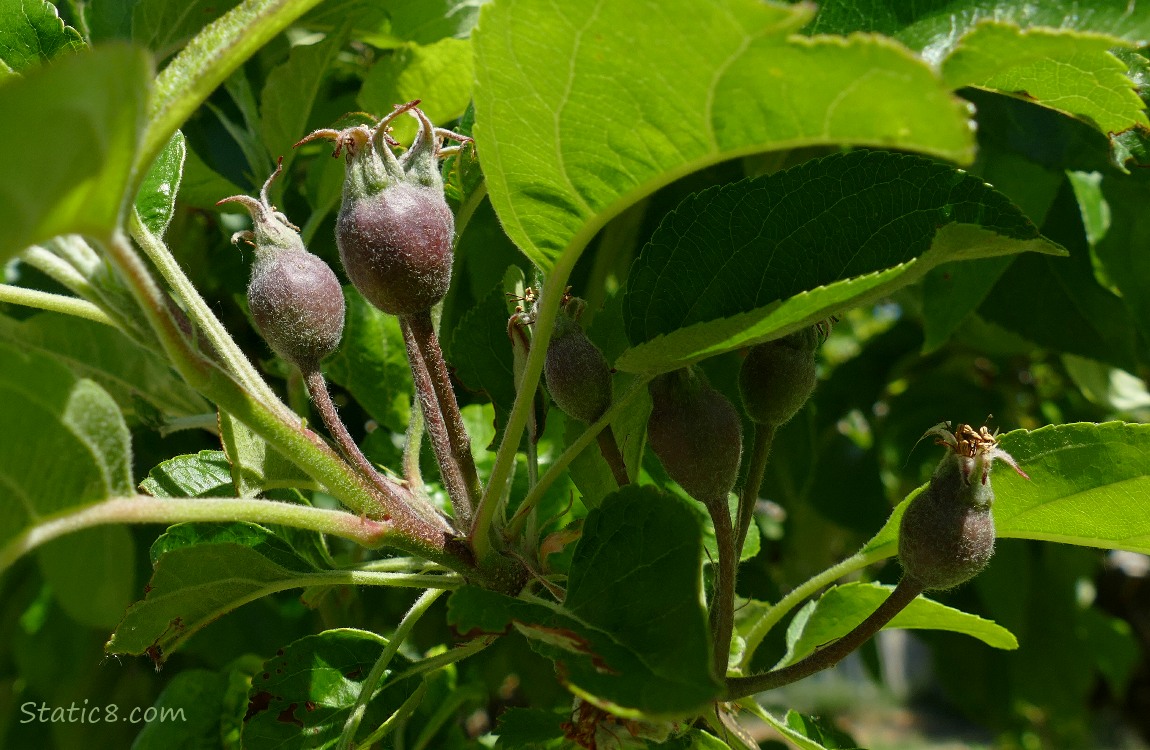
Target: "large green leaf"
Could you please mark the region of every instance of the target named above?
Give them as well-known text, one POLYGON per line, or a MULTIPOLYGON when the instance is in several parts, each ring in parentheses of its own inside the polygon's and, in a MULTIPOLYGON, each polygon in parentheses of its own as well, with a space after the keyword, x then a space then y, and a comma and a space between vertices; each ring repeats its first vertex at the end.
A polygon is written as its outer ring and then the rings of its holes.
POLYGON ((976 178, 926 158, 883 152, 857 151, 812 161, 779 173, 706 190, 690 197, 665 219, 631 269, 624 306, 625 324, 634 347, 621 356, 615 366, 629 371, 658 372, 780 335, 911 283, 939 263, 1012 254, 1029 250, 1059 252, 1007 198, 976 178))
POLYGON ((0 82, 9 74, 21 72, 51 60, 59 54, 82 51, 86 46, 78 31, 64 23, 58 15, 56 7, 46 0, 26 0, 18 3, 9 2, 0 8, 0 82))
MULTIPOLYGON (((131 493, 131 456, 129 432, 113 399, 92 380, 77 379, 66 367, 40 354, 21 352, 0 344, 0 400, 5 410, 5 428, 0 433, 0 542, 14 538, 37 520, 109 497, 131 493)), ((134 587, 134 554, 131 536, 122 528, 91 529, 40 548, 37 559, 61 606, 77 620, 96 627, 111 627, 129 601, 134 587)))
POLYGON ((135 401, 141 399, 158 413, 171 416, 188 416, 210 412, 209 404, 182 381, 163 357, 135 343, 115 328, 81 319, 50 314, 38 314, 22 322, 0 315, 0 340, 26 351, 46 355, 65 365, 78 376, 94 379, 117 399, 122 409, 130 405, 138 412, 145 411, 135 401))
POLYGON ((8 80, 0 90, 0 161, 5 167, 0 173, 0 262, 31 244, 65 233, 83 233, 106 237, 119 224, 144 112, 144 98, 149 88, 150 68, 143 52, 123 45, 112 45, 92 51, 70 55, 50 65, 30 72, 25 78, 8 80), (51 132, 50 144, 40 145, 38 139, 51 132))
MULTIPOLYGON (((871 583, 849 583, 831 588, 817 600, 810 603, 794 617, 788 629, 788 652, 776 667, 793 663, 814 652, 818 647, 844 636, 869 616, 886 598, 894 587, 871 583)), ((1017 639, 1005 628, 993 622, 919 596, 884 627, 892 629, 931 629, 958 632, 977 638, 994 648, 1013 649, 1018 647, 1017 639)))
POLYGON ((40 354, 20 351, 0 344, 0 402, 4 403, 6 427, 0 433, 0 484, 5 487, 0 504, 0 541, 14 537, 32 521, 73 507, 132 492, 130 437, 118 408, 110 396, 92 380, 78 379, 64 366, 40 354), (43 463, 46 456, 52 457, 53 467, 43 463))
POLYGON ((449 622, 462 633, 500 633, 513 626, 530 639, 534 649, 554 660, 561 680, 579 696, 621 717, 684 716, 699 712, 722 692, 711 672, 705 612, 702 605, 701 532, 698 516, 682 501, 650 487, 629 486, 610 496, 587 517, 571 566, 566 599, 562 605, 539 599, 514 599, 482 589, 466 588, 454 593, 449 603, 449 622))
POLYGON ((52 540, 38 549, 36 556, 45 581, 63 610, 74 620, 105 632, 114 627, 137 594, 136 573, 136 543, 127 528, 115 526, 82 529, 64 538, 52 540))
POLYGON ((293 550, 289 544, 262 527, 244 523, 222 524, 197 523, 176 525, 154 543, 152 550, 154 570, 145 599, 132 605, 106 645, 107 653, 148 654, 159 666, 170 653, 198 630, 231 610, 266 595, 290 588, 325 583, 323 574, 293 550))
POLYGON ((955 100, 931 68, 895 42, 872 36, 809 39, 790 35, 810 18, 808 5, 784 6, 751 0, 673 0, 657 4, 580 0, 559 5, 543 0, 498 0, 485 8, 473 39, 476 55, 476 138, 492 200, 508 234, 536 264, 549 268, 569 250, 568 264, 606 221, 653 190, 705 165, 749 153, 817 144, 855 143, 920 151, 956 161, 970 160, 973 144, 965 107, 955 100))
POLYGON ((942 72, 945 81, 953 87, 974 86, 1013 94, 1088 121, 1103 133, 1117 133, 1138 126, 1150 126, 1142 103, 1126 73, 1127 66, 1108 51, 1123 44, 1120 39, 1099 34, 1037 28, 1022 30, 1010 23, 984 21, 965 34, 943 63, 942 72))
POLYGON ((995 472, 996 497, 994 513, 998 536, 1037 539, 1104 548, 1150 552, 1150 515, 1145 511, 1150 504, 1150 426, 1113 422, 1102 424, 1079 423, 1045 427, 1031 432, 1017 431, 1002 437, 1000 444, 1011 453, 1032 479, 1028 482, 1008 471, 995 472))
MULTIPOLYGON (((243 744, 248 747, 320 749, 334 747, 373 667, 387 645, 387 640, 373 633, 350 629, 337 629, 303 638, 278 651, 253 678, 249 698, 249 714, 243 728, 243 744)), ((411 663, 398 653, 392 659, 382 685, 366 704, 357 737, 364 738, 387 720, 411 697, 420 693, 420 678, 388 679, 411 663)))

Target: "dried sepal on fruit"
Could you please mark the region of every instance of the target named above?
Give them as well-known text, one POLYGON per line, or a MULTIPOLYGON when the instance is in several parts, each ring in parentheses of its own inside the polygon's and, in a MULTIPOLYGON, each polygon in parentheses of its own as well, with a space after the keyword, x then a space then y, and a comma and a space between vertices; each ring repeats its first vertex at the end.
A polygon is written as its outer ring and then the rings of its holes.
POLYGON ((978 574, 991 559, 994 550, 995 528, 991 510, 994 498, 990 475, 994 460, 1002 460, 1025 478, 1030 479, 1010 455, 998 445, 996 435, 990 433, 984 425, 979 431, 963 423, 952 431, 948 423, 941 423, 929 429, 924 436, 934 436, 937 444, 947 448, 926 489, 910 502, 901 521, 899 536, 899 558, 907 575, 921 583, 926 590, 953 588, 978 574))
POLYGON ((234 233, 232 243, 243 241, 254 247, 255 256, 248 288, 248 302, 257 329, 273 350, 283 358, 306 372, 317 368, 320 361, 338 348, 342 337, 345 314, 345 304, 341 286, 333 271, 325 262, 305 249, 297 227, 269 203, 268 192, 269 185, 282 172, 282 158, 277 168, 264 184, 258 200, 245 195, 237 195, 222 199, 217 205, 230 202, 239 203, 249 210, 253 223, 253 230, 234 233))
POLYGON ((337 218, 336 237, 342 263, 351 281, 369 302, 388 314, 407 315, 428 310, 445 296, 451 282, 454 218, 445 198, 437 160, 459 148, 442 146, 445 137, 469 144, 470 138, 433 126, 414 101, 399 106, 373 127, 359 125, 340 130, 326 129, 315 131, 295 145, 323 138, 336 140, 334 156, 345 155, 347 167, 340 210, 337 218), (406 112, 417 119, 420 127, 411 146, 399 157, 391 150, 395 142, 388 134, 390 123, 406 112))

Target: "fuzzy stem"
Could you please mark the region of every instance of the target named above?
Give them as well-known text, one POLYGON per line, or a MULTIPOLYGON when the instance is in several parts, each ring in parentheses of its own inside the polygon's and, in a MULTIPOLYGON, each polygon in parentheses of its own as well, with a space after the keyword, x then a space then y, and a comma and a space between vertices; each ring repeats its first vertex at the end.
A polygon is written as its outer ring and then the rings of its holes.
POLYGON ((435 670, 462 660, 482 651, 496 641, 500 636, 482 636, 474 639, 443 653, 413 662, 405 671, 394 676, 397 681, 413 675, 435 670))
POLYGON ((104 310, 92 303, 78 298, 5 284, 0 284, 0 301, 33 308, 79 317, 113 327, 117 327, 116 323, 104 310))
POLYGON ((436 457, 444 484, 452 503, 455 524, 461 528, 468 528, 471 520, 466 481, 462 468, 456 458, 447 424, 441 410, 436 387, 420 346, 419 336, 409 316, 401 316, 400 320, 416 392, 421 405, 425 423, 436 457))
POLYGON ((783 668, 747 677, 734 677, 727 680, 727 692, 725 700, 734 700, 792 683, 833 666, 866 642, 924 591, 923 585, 915 579, 904 575, 897 586, 876 610, 861 623, 841 638, 817 650, 801 660, 783 668))
POLYGON ((422 492, 423 486, 422 472, 420 466, 420 452, 424 430, 424 424, 421 406, 417 400, 411 404, 409 422, 403 456, 403 468, 405 480, 412 489, 417 492, 422 492))
POLYGON ((751 628, 745 637, 746 646, 741 666, 744 671, 748 669, 756 650, 770 630, 777 624, 792 610, 808 597, 846 575, 890 556, 890 552, 883 552, 867 554, 860 552, 825 570, 809 579, 791 591, 769 609, 751 628))
POLYGON ((192 388, 202 388, 211 381, 212 364, 193 348, 182 332, 169 305, 169 300, 157 284, 143 261, 122 232, 117 231, 109 239, 105 246, 107 254, 126 284, 133 292, 150 326, 156 335, 173 365, 192 388))
POLYGON ((393 714, 371 733, 364 738, 359 746, 367 748, 376 747, 381 740, 394 731, 398 733, 403 732, 407 722, 422 702, 428 689, 427 681, 421 681, 414 691, 405 700, 393 714))
POLYGON ((184 522, 216 522, 245 521, 275 524, 307 529, 344 538, 371 548, 378 548, 391 542, 397 534, 394 524, 369 519, 343 511, 319 508, 299 504, 251 498, 155 498, 142 495, 110 499, 77 509, 67 509, 38 519, 27 529, 0 547, 0 572, 22 555, 55 538, 87 528, 110 524, 170 524, 184 522))
POLYGON ((739 497, 735 549, 741 551, 752 523, 760 489, 770 454, 776 429, 774 425, 755 425, 753 445, 749 460, 746 480, 739 497))
MULTIPOLYGON (((362 453, 339 416, 322 374, 316 365, 302 372, 305 384, 313 402, 345 458, 357 467, 389 501, 385 509, 389 516, 397 515, 396 511, 406 512, 416 500, 411 493, 380 473, 362 453)), ((438 524, 443 532, 455 534, 455 530, 448 525, 430 507, 418 508, 425 520, 438 524)))
POLYGON ((35 245, 26 249, 20 256, 21 261, 35 268, 67 288, 77 296, 96 304, 97 292, 87 278, 69 262, 42 246, 35 245))
MULTIPOLYGON (((522 315, 516 314, 509 319, 507 331, 512 347, 514 376, 517 398, 521 391, 526 362, 531 347, 531 343, 527 325, 522 322, 522 315)), ((539 482, 538 468, 538 429, 537 410, 533 408, 528 411, 527 428, 528 436, 526 448, 529 491, 539 482)))
MULTIPOLYGON (((572 269, 574 258, 567 261, 562 257, 543 288, 536 311, 532 344, 520 382, 520 388, 507 423, 486 488, 477 508, 470 536, 471 544, 477 558, 481 562, 493 554, 493 527, 496 516, 504 504, 512 479, 521 436, 531 410, 535 409, 535 392, 542 374, 546 350, 563 295, 564 285, 572 269)), ((534 495, 538 489, 546 484, 550 469, 527 497, 534 495)), ((518 533, 509 528, 506 533, 509 538, 518 533)), ((530 509, 526 498, 520 510, 530 509)), ((543 494, 539 490, 535 503, 543 494)))
POLYGON ((349 750, 355 746, 354 738, 365 713, 369 701, 374 695, 392 659, 417 622, 434 602, 444 591, 429 589, 418 598, 397 626, 395 631, 368 675, 361 684, 359 694, 346 720, 337 746, 338 750, 349 750))
MULTIPOLYGON (((587 428, 551 465, 524 499, 506 528, 506 537, 512 541, 520 534, 531 512, 541 499, 548 488, 560 477, 570 464, 631 401, 635 397, 645 390, 650 378, 646 376, 638 377, 623 396, 614 400, 606 412, 594 423, 587 428)), ((488 494, 492 491, 489 483, 488 494)), ((473 544, 476 539, 473 535, 473 544)))
POLYGON ((439 410, 443 417, 453 456, 460 469, 464 483, 467 512, 464 527, 468 526, 482 492, 468 434, 459 409, 448 371, 429 310, 406 317, 415 339, 430 376, 439 410))
POLYGON ((739 553, 734 544, 735 535, 726 498, 722 497, 705 504, 713 523, 718 551, 718 560, 715 595, 711 603, 711 626, 713 638, 713 655, 715 672, 721 678, 726 675, 733 629, 735 590, 735 582, 739 553))
POLYGON ((225 367, 254 395, 270 407, 287 412, 287 408, 275 395, 200 295, 161 239, 152 234, 139 218, 138 214, 132 211, 130 229, 133 237, 165 280, 184 303, 188 315, 199 331, 203 332, 208 342, 225 367))
POLYGON ((619 449, 610 425, 608 423, 596 437, 603 457, 609 465, 617 485, 621 487, 628 485, 630 481, 628 476, 624 459, 619 449))

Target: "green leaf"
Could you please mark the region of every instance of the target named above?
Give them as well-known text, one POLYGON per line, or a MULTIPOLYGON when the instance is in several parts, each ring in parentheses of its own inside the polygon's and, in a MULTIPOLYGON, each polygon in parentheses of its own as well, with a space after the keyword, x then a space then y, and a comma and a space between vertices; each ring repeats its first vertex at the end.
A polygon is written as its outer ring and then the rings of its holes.
POLYGON ((119 44, 88 52, 75 54, 0 86, 0 111, 6 113, 0 121, 0 163, 5 164, 0 176, 0 262, 31 244, 65 233, 82 233, 106 238, 119 223, 144 113, 144 98, 149 87, 149 65, 143 52, 119 44), (29 139, 44 133, 52 133, 50 153, 29 145, 29 139))
MULTIPOLYGON (((362 684, 387 645, 387 640, 373 633, 350 629, 336 629, 305 637, 290 644, 264 663, 262 670, 253 677, 249 698, 249 716, 243 727, 243 745, 249 747, 304 748, 333 748, 362 689, 362 684)), ((381 688, 367 703, 357 738, 365 738, 400 708, 421 686, 419 678, 388 679, 411 663, 397 653, 392 659, 381 688)))
POLYGON ((996 495, 994 514, 998 536, 1047 540, 1094 547, 1150 553, 1150 519, 1144 509, 1150 490, 1150 426, 1112 422, 1103 424, 1078 423, 1045 427, 1031 432, 1016 431, 1000 437, 1000 443, 1030 476, 1030 482, 1001 469, 994 476, 996 495))
POLYGON ((286 173, 295 157, 294 144, 306 135, 309 118, 320 92, 321 85, 331 70, 346 41, 346 29, 327 36, 323 41, 312 45, 297 45, 292 48, 287 61, 276 67, 269 73, 261 95, 260 106, 260 128, 263 142, 273 159, 282 156, 286 173))
POLYGON ((67 368, 40 354, 20 352, 6 345, 0 345, 0 402, 5 404, 6 428, 0 432, 0 484, 4 485, 0 539, 11 539, 33 520, 115 495, 132 494, 130 434, 113 399, 93 381, 75 378, 67 368), (60 470, 45 471, 44 456, 51 456, 60 470))
MULTIPOLYGON (((466 41, 454 38, 445 38, 426 46, 408 45, 382 58, 368 71, 358 97, 358 104, 368 112, 386 114, 395 104, 421 98, 421 107, 433 123, 444 124, 461 117, 470 103, 473 75, 471 45, 466 41)), ((409 127, 413 135, 415 129, 413 120, 409 127)), ((395 124, 407 124, 405 120, 395 124)))
POLYGON ((535 650, 556 661, 559 678, 578 696, 623 718, 680 717, 697 713, 722 693, 712 676, 705 613, 702 604, 700 524, 697 516, 683 501, 651 488, 631 485, 608 497, 586 520, 571 565, 566 599, 562 606, 540 599, 515 599, 471 586, 455 592, 449 602, 448 620, 460 633, 500 633, 512 626, 528 637, 535 650))
POLYGON ((310 573, 316 568, 301 556, 285 541, 266 528, 252 523, 235 522, 231 523, 184 523, 173 525, 153 543, 149 553, 152 565, 157 566, 166 555, 180 549, 190 549, 202 545, 235 544, 244 546, 258 552, 261 556, 287 570, 299 573, 310 573))
MULTIPOLYGON (((46 0, 27 0, 19 3, 10 2, 0 9, 0 71, 20 73, 47 62, 59 55, 84 50, 86 46, 79 32, 66 24, 59 18, 56 7, 46 0)), ((4 72, 0 72, 0 82, 5 78, 4 72)))
POLYGON ((270 489, 281 488, 315 488, 316 484, 307 474, 240 421, 225 412, 221 411, 219 415, 220 434, 225 453, 230 464, 234 487, 238 497, 254 497, 270 489))
POLYGON ((65 365, 77 376, 91 378, 113 395, 122 408, 135 406, 136 399, 141 399, 159 413, 175 417, 203 414, 211 410, 210 405, 175 374, 167 360, 155 352, 138 345, 114 328, 82 319, 49 314, 40 314, 21 321, 0 315, 0 340, 22 350, 48 356, 65 365))
POLYGON ((998 256, 1026 251, 1059 252, 1009 200, 975 177, 922 157, 858 150, 815 160, 782 172, 702 191, 686 199, 660 226, 631 269, 623 308, 628 335, 634 346, 616 361, 618 369, 652 373, 682 367, 699 359, 766 340, 816 322, 846 308, 879 298, 921 277, 929 268, 944 262, 998 256))
POLYGON ((1075 31, 1032 28, 1024 30, 1005 22, 983 22, 964 35, 942 65, 942 77, 952 87, 975 86, 1019 96, 1084 120, 1105 134, 1121 132, 1137 125, 1150 126, 1143 105, 1126 74, 1126 65, 1108 51, 1122 44, 1122 40, 1108 36, 1075 31))
MULTIPOLYGON (((796 662, 815 651, 818 647, 842 637, 863 621, 886 599, 893 587, 872 583, 850 583, 831 588, 816 601, 809 603, 792 621, 787 633, 788 651, 776 668, 796 662)), ((920 596, 884 627, 892 629, 936 629, 962 633, 978 639, 995 648, 1016 649, 1018 645, 1017 639, 1005 628, 991 621, 961 611, 920 596)))
POLYGON ((283 541, 267 530, 254 524, 197 524, 176 525, 153 544, 154 570, 145 599, 132 605, 104 648, 111 654, 148 654, 158 666, 196 631, 235 608, 277 591, 325 583, 325 577, 283 541))
MULTIPOLYGON (((794 720, 791 715, 796 712, 789 711, 785 720, 780 719, 764 709, 756 703, 749 708, 753 713, 794 745, 802 750, 832 750, 828 747, 823 745, 816 739, 811 737, 805 732, 813 730, 803 719, 807 718, 800 715, 798 720, 794 720)), ((822 739, 821 732, 819 738, 822 739)))
POLYGON ((148 476, 140 484, 140 490, 155 497, 237 497, 231 474, 231 467, 223 451, 205 451, 196 454, 182 455, 164 461, 151 469, 148 476))
POLYGON ((848 750, 859 747, 849 735, 817 717, 801 714, 793 710, 788 710, 785 718, 786 724, 789 728, 809 738, 828 750, 848 750))
MULTIPOLYGON (((0 434, 0 541, 10 540, 43 519, 113 496, 132 494, 130 433, 114 400, 92 380, 76 379, 67 368, 45 356, 0 345, 0 400, 5 410, 5 428, 0 434), (45 465, 45 456, 51 456, 52 467, 45 465)), ((80 622, 104 629, 115 624, 134 591, 135 560, 131 536, 122 528, 91 529, 44 546, 37 553, 41 568, 63 609, 80 622)))
POLYGON ((182 178, 187 149, 183 133, 177 130, 151 166, 136 196, 135 206, 143 223, 154 236, 162 238, 170 222, 182 178))
POLYGON ((455 374, 468 390, 485 393, 495 408, 497 435, 501 433, 516 397, 513 367, 512 345, 508 335, 508 314, 504 283, 500 282, 474 307, 463 316, 453 331, 444 355, 455 369, 455 374))
POLYGON ((323 364, 325 375, 333 382, 348 390, 373 419, 394 432, 405 431, 410 412, 410 400, 414 392, 402 334, 397 319, 374 308, 350 285, 344 291, 347 312, 341 348, 323 364))
POLYGON ((631 204, 682 175, 726 159, 762 151, 814 145, 852 143, 919 151, 963 163, 972 157, 973 143, 966 110, 928 66, 895 42, 875 36, 810 39, 791 35, 808 20, 811 6, 767 4, 754 0, 675 0, 653 7, 635 2, 598 3, 584 0, 556 5, 546 0, 505 0, 486 7, 473 39, 476 57, 476 138, 492 200, 509 236, 537 264, 548 269, 561 259, 568 268, 600 226, 631 204))
POLYGON ((140 0, 134 4, 132 15, 132 38, 134 42, 149 49, 157 58, 162 60, 178 50, 206 25, 236 6, 240 0, 189 0, 174 3, 167 0, 140 0))

